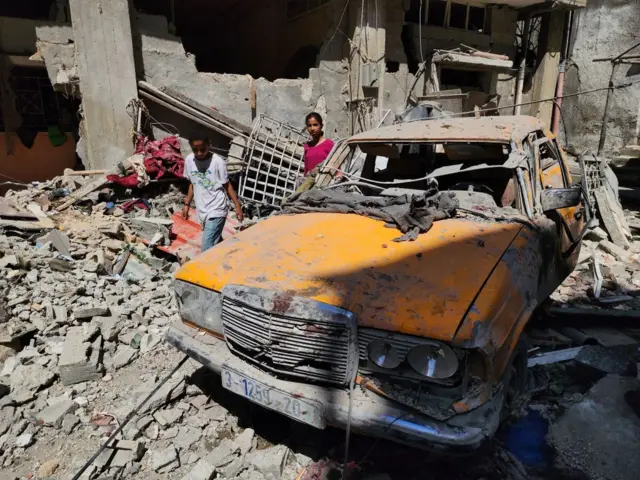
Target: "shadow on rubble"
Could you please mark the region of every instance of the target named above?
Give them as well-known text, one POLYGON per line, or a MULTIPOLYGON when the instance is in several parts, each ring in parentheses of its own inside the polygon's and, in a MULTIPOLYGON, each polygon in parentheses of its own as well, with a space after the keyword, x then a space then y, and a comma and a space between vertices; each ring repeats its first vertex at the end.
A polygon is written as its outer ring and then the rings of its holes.
MULTIPOLYGON (((388 441, 352 434, 350 444, 349 460, 358 466, 351 479, 366 478, 380 474, 388 474, 392 479, 471 480, 521 480, 539 478, 551 480, 588 480, 580 473, 550 467, 531 476, 517 476, 522 467, 497 439, 465 457, 437 455, 388 441)), ((286 445, 300 462, 306 456, 314 462, 322 462, 335 468, 331 474, 331 468, 325 471, 325 478, 339 480, 338 470, 343 460, 345 441, 345 431, 333 428, 319 430, 297 422, 279 414, 262 408, 222 388, 219 376, 202 366, 188 380, 224 407, 238 419, 238 428, 254 428, 258 439, 257 449, 263 449, 280 444, 286 445)), ((496 437, 501 439, 503 435, 500 430, 496 437)), ((222 433, 218 440, 228 437, 222 433)), ((228 436, 233 436, 230 430, 228 436)))

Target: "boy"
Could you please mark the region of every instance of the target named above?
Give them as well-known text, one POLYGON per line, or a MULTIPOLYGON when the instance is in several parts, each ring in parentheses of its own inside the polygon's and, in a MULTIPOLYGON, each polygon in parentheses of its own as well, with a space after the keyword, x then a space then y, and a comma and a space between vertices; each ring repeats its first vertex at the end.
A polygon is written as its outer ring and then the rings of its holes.
POLYGON ((201 253, 218 244, 221 238, 228 211, 227 195, 234 204, 238 221, 243 222, 243 213, 235 191, 229 180, 225 162, 220 156, 209 152, 210 143, 208 137, 203 135, 195 135, 190 138, 190 145, 193 152, 185 158, 184 175, 191 183, 184 203, 183 214, 184 218, 188 219, 191 202, 195 197, 195 205, 199 220, 203 227, 201 253))

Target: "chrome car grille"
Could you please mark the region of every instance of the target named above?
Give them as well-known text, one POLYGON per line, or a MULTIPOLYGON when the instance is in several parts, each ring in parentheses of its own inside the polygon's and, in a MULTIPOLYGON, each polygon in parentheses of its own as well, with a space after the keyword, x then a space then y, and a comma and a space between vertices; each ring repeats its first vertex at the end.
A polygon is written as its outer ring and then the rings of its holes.
MULTIPOLYGON (((222 316, 225 339, 230 350, 247 361, 282 377, 295 377, 317 382, 346 383, 357 366, 357 351, 355 322, 350 322, 351 318, 334 313, 330 315, 324 314, 308 315, 313 318, 301 318, 273 312, 268 308, 260 308, 223 294, 222 316)), ((313 301, 303 299, 308 303, 313 301)))

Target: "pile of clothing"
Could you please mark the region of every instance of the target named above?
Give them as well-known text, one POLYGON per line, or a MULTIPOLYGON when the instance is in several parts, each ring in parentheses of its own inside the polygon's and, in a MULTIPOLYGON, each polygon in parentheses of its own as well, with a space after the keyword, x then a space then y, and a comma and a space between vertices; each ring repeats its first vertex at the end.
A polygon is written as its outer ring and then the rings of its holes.
POLYGON ((107 177, 109 181, 127 188, 142 187, 146 186, 151 179, 159 179, 167 175, 182 178, 184 170, 184 160, 180 151, 180 143, 178 137, 172 136, 151 142, 146 136, 141 135, 137 138, 135 154, 123 163, 121 170, 125 172, 125 176, 111 175, 107 177))

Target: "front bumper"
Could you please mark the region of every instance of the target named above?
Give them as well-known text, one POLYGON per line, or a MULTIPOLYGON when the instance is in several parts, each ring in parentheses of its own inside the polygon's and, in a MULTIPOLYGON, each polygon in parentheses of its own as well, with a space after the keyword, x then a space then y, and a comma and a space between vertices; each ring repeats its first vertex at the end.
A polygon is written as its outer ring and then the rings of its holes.
MULTIPOLYGON (((479 408, 464 414, 457 415, 446 422, 441 422, 371 392, 356 388, 354 392, 351 419, 351 430, 361 434, 384 438, 418 448, 452 451, 476 449, 487 439, 493 436, 499 425, 503 396, 501 392, 479 408)), ((298 397, 313 400, 322 404, 327 425, 345 429, 348 421, 349 395, 347 390, 280 380, 258 369, 232 354, 225 342, 177 321, 170 327, 166 338, 169 343, 206 367, 220 375, 223 364, 264 384, 298 397)))

